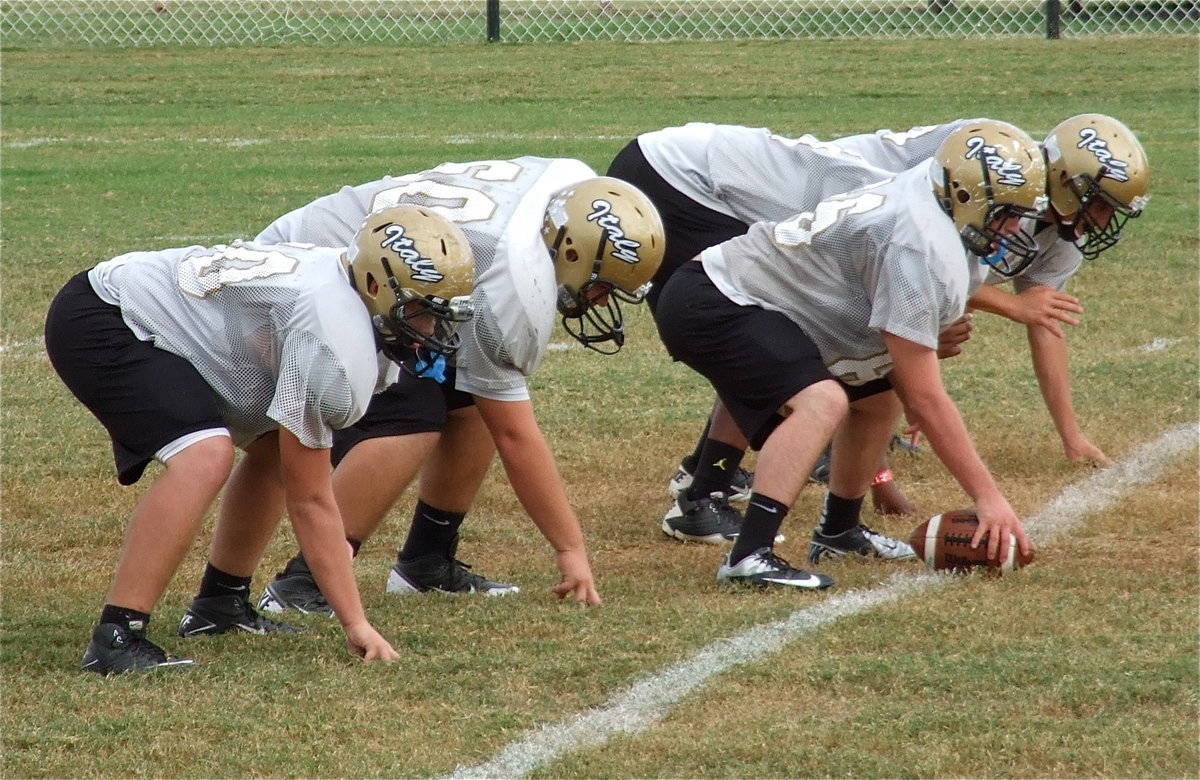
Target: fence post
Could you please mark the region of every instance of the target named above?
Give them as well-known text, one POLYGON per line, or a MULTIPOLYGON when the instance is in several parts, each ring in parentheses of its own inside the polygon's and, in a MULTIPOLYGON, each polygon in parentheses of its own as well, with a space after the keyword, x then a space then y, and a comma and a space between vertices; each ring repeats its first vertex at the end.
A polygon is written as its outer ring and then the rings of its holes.
POLYGON ((1045 6, 1046 20, 1046 37, 1049 39, 1059 39, 1061 35, 1061 0, 1046 0, 1045 6))
POLYGON ((488 42, 495 42, 500 40, 500 0, 486 0, 487 38, 488 42))

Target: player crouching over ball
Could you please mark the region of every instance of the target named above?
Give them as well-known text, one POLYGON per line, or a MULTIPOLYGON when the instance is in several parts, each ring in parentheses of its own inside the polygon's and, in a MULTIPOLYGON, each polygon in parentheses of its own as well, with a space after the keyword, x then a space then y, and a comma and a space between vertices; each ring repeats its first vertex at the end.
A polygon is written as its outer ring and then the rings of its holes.
POLYGON ((989 535, 981 532, 978 515, 974 509, 960 509, 941 513, 927 520, 915 528, 910 537, 910 543, 918 556, 933 570, 962 572, 981 567, 997 575, 1019 569, 1033 562, 1035 555, 1032 547, 1023 553, 1014 536, 1010 534, 1007 555, 1000 558, 988 556, 989 535))
POLYGON ((708 379, 743 436, 759 454, 753 489, 740 533, 717 572, 718 581, 809 590, 827 588, 834 580, 793 567, 774 552, 774 539, 827 444, 832 442, 829 487, 820 523, 810 545, 809 562, 869 549, 879 557, 900 561, 917 556, 902 540, 868 539, 865 545, 840 545, 841 535, 866 537, 859 521, 862 503, 902 414, 921 429, 934 451, 976 505, 981 531, 993 534, 985 547, 990 557, 1006 558, 1013 539, 1027 554, 1031 546, 1016 515, 976 451, 961 415, 942 383, 938 355, 940 333, 963 316, 974 272, 982 263, 1001 274, 1018 274, 1037 247, 1022 225, 1046 213, 1046 168, 1039 145, 1017 127, 991 119, 968 122, 944 140, 934 158, 880 183, 828 198, 785 221, 755 223, 746 234, 709 248, 671 275, 660 295, 655 319, 667 352, 708 379))

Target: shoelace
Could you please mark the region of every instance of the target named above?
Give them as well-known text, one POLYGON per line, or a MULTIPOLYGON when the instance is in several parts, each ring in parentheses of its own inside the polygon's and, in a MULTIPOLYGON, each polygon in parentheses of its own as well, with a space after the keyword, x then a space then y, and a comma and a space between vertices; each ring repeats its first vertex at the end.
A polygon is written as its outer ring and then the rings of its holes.
POLYGON ((243 614, 243 618, 247 625, 250 625, 259 630, 267 630, 283 626, 285 624, 267 617, 258 612, 247 599, 242 602, 243 614))
POLYGON ((164 663, 169 659, 164 650, 153 643, 144 637, 136 634, 131 634, 131 640, 127 648, 129 653, 137 658, 151 661, 158 665, 164 663))
POLYGON ((789 562, 773 552, 768 552, 762 556, 763 560, 779 570, 788 572, 797 571, 789 562))
MULTIPOLYGON (((728 497, 724 492, 717 491, 710 494, 707 500, 711 502, 713 509, 722 520, 733 525, 740 525, 743 519, 741 514, 730 505, 728 497)), ((701 499, 696 503, 698 504, 707 499, 701 499)))
POLYGON ((868 542, 871 542, 873 537, 877 538, 884 546, 891 548, 896 546, 896 540, 879 533, 864 525, 860 524, 859 528, 868 542))
POLYGON ((453 587, 472 586, 482 583, 486 580, 481 576, 471 572, 471 566, 457 559, 451 559, 450 564, 450 580, 453 587))

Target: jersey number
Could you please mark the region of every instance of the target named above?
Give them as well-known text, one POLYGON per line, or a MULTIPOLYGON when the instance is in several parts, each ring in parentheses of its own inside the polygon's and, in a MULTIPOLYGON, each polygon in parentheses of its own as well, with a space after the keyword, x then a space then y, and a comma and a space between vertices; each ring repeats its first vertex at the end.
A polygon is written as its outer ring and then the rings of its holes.
POLYGON ((397 181, 405 183, 380 191, 372 201, 372 210, 407 203, 425 206, 458 224, 491 219, 498 205, 486 192, 463 184, 450 184, 430 178, 421 178, 431 173, 446 176, 461 176, 465 174, 480 182, 515 181, 523 167, 511 161, 487 161, 470 163, 445 163, 428 172, 398 177, 397 181))
POLYGON ((777 223, 774 229, 774 239, 777 244, 784 247, 792 247, 810 244, 814 236, 829 228, 844 217, 865 213, 881 206, 885 200, 885 195, 871 192, 865 192, 853 198, 843 200, 837 199, 821 201, 812 212, 804 212, 784 222, 777 223))
POLYGON ((184 258, 177 271, 177 283, 185 294, 202 299, 227 285, 267 278, 274 275, 292 273, 298 265, 298 260, 276 251, 267 251, 238 246, 219 246, 192 254, 184 258))

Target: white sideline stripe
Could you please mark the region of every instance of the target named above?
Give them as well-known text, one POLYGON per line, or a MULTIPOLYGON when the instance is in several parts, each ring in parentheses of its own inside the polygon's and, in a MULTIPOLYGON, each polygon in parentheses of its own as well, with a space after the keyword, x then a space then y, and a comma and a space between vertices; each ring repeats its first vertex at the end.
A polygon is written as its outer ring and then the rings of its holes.
MULTIPOLYGON (((740 635, 712 643, 687 660, 639 682, 602 705, 560 723, 538 727, 505 747, 491 761, 472 767, 459 766, 449 778, 521 778, 574 750, 603 744, 613 735, 638 733, 652 726, 685 696, 703 686, 713 676, 741 664, 759 662, 783 649, 789 642, 824 625, 912 594, 948 584, 954 577, 926 572, 895 575, 880 587, 851 591, 831 597, 818 605, 796 610, 787 619, 755 627, 740 635)), ((1110 469, 1103 470, 1069 487, 1047 505, 1040 515, 1024 522, 1029 533, 1042 544, 1072 529, 1090 514, 1104 510, 1128 490, 1153 481, 1169 465, 1188 450, 1195 451, 1200 441, 1200 424, 1193 422, 1174 427, 1110 469)))

